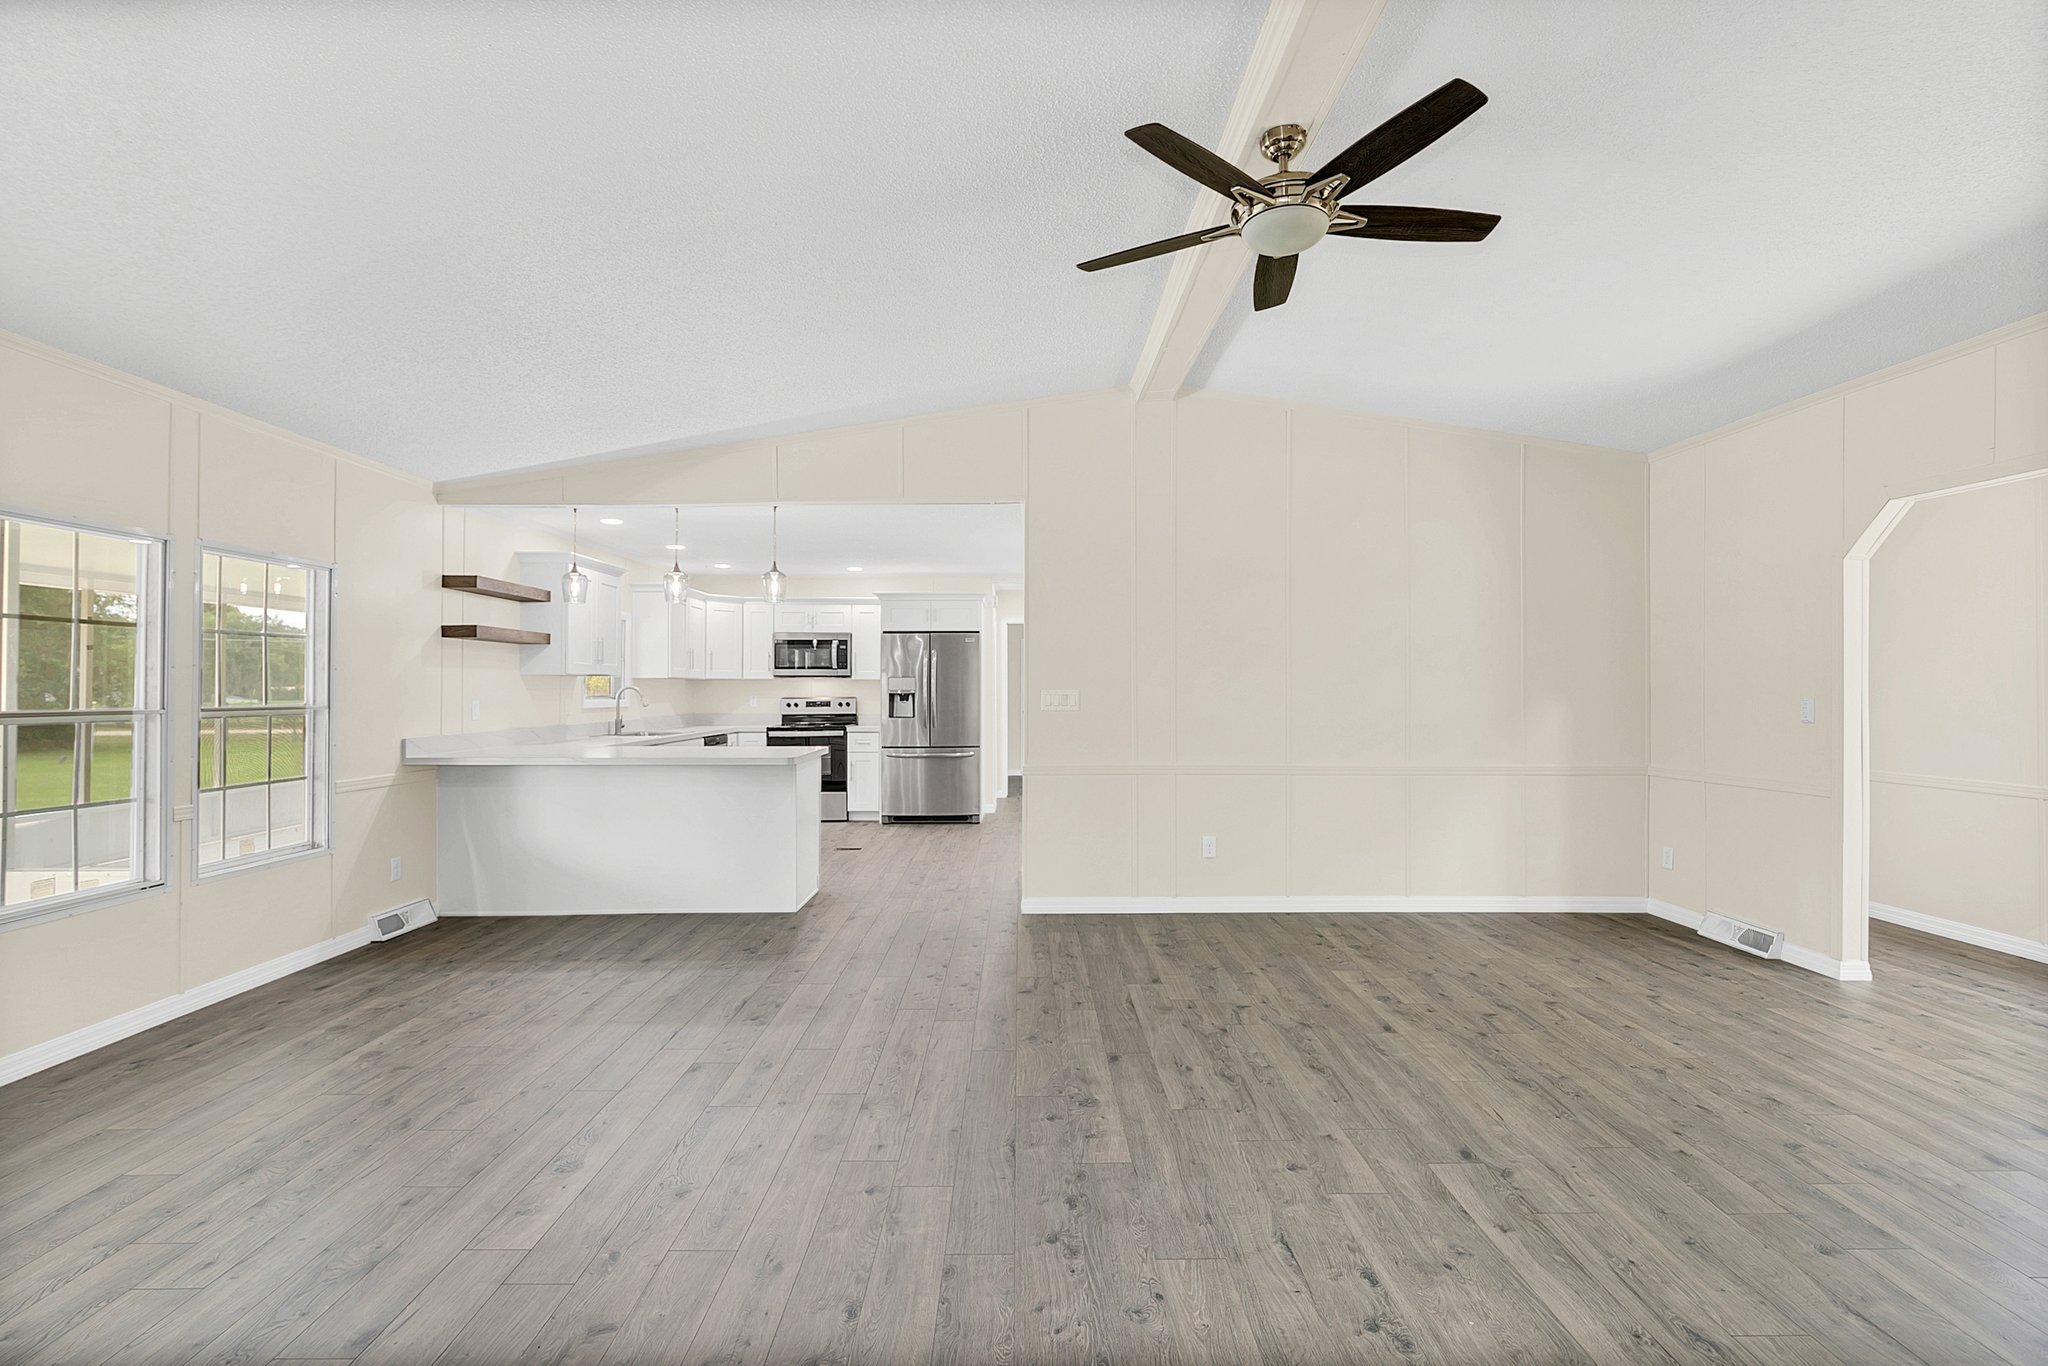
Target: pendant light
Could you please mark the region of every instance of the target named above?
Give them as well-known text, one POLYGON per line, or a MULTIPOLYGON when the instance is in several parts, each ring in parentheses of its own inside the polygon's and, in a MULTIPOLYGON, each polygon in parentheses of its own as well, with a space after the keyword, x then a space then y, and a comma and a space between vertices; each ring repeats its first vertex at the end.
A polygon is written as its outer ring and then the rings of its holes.
POLYGON ((572 506, 572 548, 570 565, 562 580, 563 601, 570 604, 580 604, 586 601, 591 578, 580 569, 578 562, 578 509, 572 506))
POLYGON ((783 599, 786 583, 786 577, 779 568, 779 537, 778 508, 771 504, 771 568, 762 576, 765 595, 772 602, 779 602, 783 599))
POLYGON ((675 509, 675 536, 672 545, 672 568, 663 575, 663 587, 665 600, 672 604, 684 601, 688 584, 688 574, 680 568, 679 555, 682 544, 680 538, 680 507, 675 509))

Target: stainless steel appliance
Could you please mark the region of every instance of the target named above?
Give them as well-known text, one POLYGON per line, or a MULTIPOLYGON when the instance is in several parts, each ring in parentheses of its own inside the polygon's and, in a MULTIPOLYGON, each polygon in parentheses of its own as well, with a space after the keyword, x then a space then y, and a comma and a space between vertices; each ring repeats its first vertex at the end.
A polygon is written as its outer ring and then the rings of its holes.
POLYGON ((851 635, 843 633, 794 633, 776 632, 773 638, 773 675, 777 677, 851 677, 851 635))
POLYGON ((880 813, 885 821, 912 819, 980 819, 981 808, 980 703, 980 636, 978 632, 889 632, 882 637, 883 717, 881 722, 880 813))
POLYGON ((847 821, 847 730, 858 723, 856 697, 819 698, 787 698, 782 699, 781 723, 765 732, 768 746, 820 746, 827 749, 821 772, 821 821, 847 821))

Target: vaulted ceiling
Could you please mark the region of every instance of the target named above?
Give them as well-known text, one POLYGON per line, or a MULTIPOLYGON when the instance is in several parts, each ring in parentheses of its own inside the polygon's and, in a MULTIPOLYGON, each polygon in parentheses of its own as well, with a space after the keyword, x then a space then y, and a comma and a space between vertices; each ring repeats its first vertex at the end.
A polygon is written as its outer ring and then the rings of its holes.
MULTIPOLYGON (((1120 384, 1129 379, 1169 262, 1082 276, 1075 260, 1180 231, 1200 191, 1123 141, 1122 128, 1157 119, 1205 142, 1218 137, 1265 13, 1258 0, 946 0, 510 3, 102 5, 16 0, 0 19, 0 325, 401 467, 441 478, 1120 384)), ((1285 309, 1230 309, 1191 378, 1199 385, 1638 448, 1651 447, 2048 307, 2048 10, 2034 0, 1796 4, 1711 0, 1392 0, 1314 149, 1325 155, 1453 74, 1493 96, 1477 118, 1373 187, 1370 201, 1489 209, 1506 219, 1483 245, 1325 242, 1307 256, 1285 309)))

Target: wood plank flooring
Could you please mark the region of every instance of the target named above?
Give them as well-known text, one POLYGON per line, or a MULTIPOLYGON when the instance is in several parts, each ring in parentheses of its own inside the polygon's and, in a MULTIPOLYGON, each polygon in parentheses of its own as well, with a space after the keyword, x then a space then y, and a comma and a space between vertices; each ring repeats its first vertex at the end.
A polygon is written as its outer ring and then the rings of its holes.
POLYGON ((823 895, 797 918, 650 917, 457 921, 350 955, 0 1091, 0 1363, 447 1363, 2042 1362, 2048 1356, 2048 975, 2040 967, 1876 926, 1876 983, 1846 985, 1740 957, 1649 919, 1577 917, 1018 917, 1018 802, 981 827, 832 827, 823 895))

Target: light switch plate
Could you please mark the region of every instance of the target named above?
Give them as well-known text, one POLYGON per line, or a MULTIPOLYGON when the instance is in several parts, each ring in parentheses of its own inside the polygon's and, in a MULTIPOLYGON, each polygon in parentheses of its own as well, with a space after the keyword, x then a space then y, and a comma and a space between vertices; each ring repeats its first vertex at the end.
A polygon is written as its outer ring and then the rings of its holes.
POLYGON ((402 875, 402 857, 395 856, 390 859, 389 868, 389 881, 400 881, 402 875))
POLYGON ((473 721, 481 719, 481 702, 478 700, 471 700, 469 704, 469 719, 473 721))
POLYGON ((1215 835, 1204 835, 1201 840, 1201 851, 1204 858, 1216 858, 1216 849, 1217 843, 1215 835))
POLYGON ((1074 711, 1079 709, 1079 690, 1064 690, 1048 689, 1041 692, 1041 710, 1052 711, 1074 711))
POLYGON ((1802 698, 1799 703, 1800 720, 1801 724, 1814 724, 1816 720, 1816 703, 1814 698, 1802 698))
POLYGON ((1662 868, 1666 870, 1673 870, 1675 866, 1675 852, 1673 846, 1664 846, 1662 850, 1662 868))

